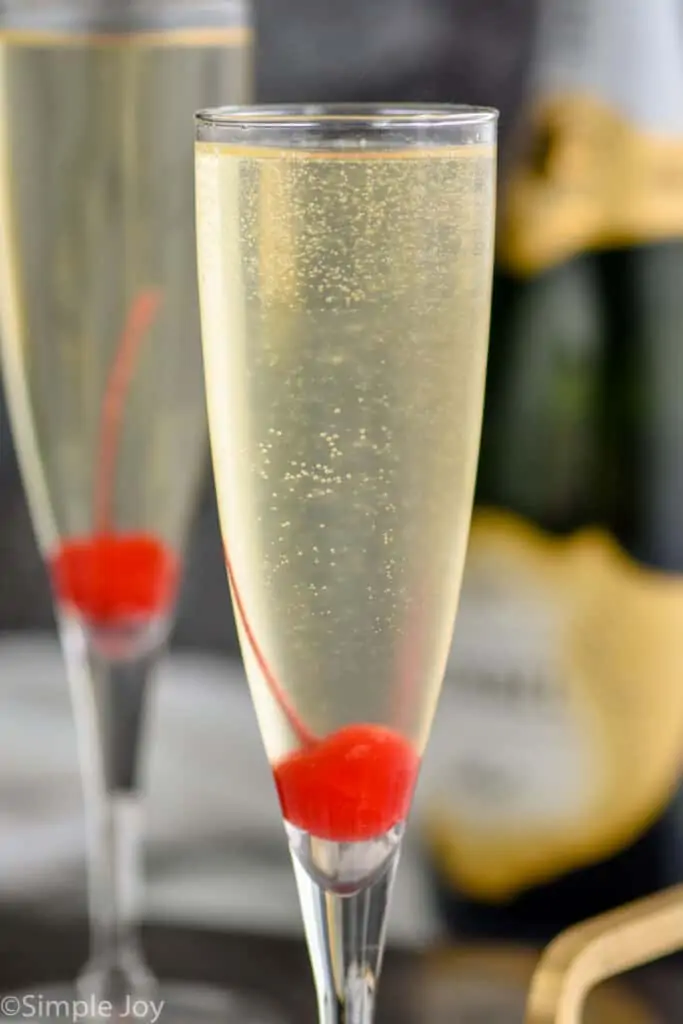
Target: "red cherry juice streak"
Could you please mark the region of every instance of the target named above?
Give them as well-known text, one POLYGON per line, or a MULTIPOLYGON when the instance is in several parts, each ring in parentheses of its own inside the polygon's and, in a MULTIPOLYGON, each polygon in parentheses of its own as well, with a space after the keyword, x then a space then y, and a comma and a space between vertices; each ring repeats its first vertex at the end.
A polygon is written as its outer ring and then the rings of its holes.
POLYGON ((94 625, 113 626, 162 614, 174 600, 179 578, 179 565, 177 557, 150 533, 117 533, 110 524, 113 485, 123 407, 139 350, 154 321, 161 301, 161 292, 147 289, 139 294, 130 310, 106 388, 102 413, 95 494, 95 531, 93 535, 65 541, 49 561, 54 589, 60 604, 73 609, 94 625))
POLYGON ((102 412, 95 493, 95 523, 97 532, 109 532, 116 459, 119 445, 123 407, 141 345, 152 326, 162 300, 161 292, 153 289, 146 289, 139 293, 130 310, 115 356, 113 365, 106 385, 102 412))
POLYGON ((321 839, 339 842, 365 841, 381 835, 407 817, 419 766, 419 758, 410 743, 401 735, 386 727, 368 724, 348 725, 321 739, 312 734, 301 720, 264 658, 247 617, 227 552, 226 563, 237 613, 251 651, 272 694, 301 744, 301 749, 285 757, 273 766, 274 778, 284 817, 291 824, 321 839))

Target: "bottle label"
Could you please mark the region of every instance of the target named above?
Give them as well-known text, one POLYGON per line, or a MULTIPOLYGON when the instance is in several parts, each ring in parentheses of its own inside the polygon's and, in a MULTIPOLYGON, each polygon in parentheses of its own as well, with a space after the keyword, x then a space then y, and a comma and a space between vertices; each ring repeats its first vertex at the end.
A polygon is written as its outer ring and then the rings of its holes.
POLYGON ((547 0, 541 7, 537 51, 519 156, 501 204, 499 262, 515 273, 534 273, 588 249, 614 247, 683 236, 683 49, 681 45, 679 0, 650 0, 646 5, 615 0, 547 0))
POLYGON ((678 786, 683 756, 683 579, 643 569, 630 560, 607 533, 587 529, 568 539, 554 539, 513 516, 480 510, 475 514, 459 612, 440 712, 450 731, 448 744, 437 745, 428 761, 426 827, 433 858, 446 881, 473 898, 493 902, 509 899, 520 891, 611 856, 637 839, 665 808, 678 786))

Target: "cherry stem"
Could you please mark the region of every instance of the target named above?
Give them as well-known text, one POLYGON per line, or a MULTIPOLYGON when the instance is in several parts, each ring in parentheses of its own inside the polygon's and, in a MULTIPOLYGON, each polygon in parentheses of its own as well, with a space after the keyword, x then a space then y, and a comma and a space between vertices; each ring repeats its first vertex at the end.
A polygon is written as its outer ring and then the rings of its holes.
POLYGON ((240 592, 236 582, 229 556, 226 548, 225 557, 227 571, 233 594, 235 606, 247 640, 271 694, 279 706, 301 745, 309 748, 317 745, 319 741, 315 734, 310 731, 300 717, 280 684, 270 668, 259 646, 251 626, 246 616, 244 606, 240 592))
POLYGON ((116 352, 105 390, 100 427, 94 503, 95 509, 95 531, 99 534, 108 532, 111 527, 112 502, 115 466, 119 447, 123 409, 127 392, 141 345, 151 328, 162 300, 162 292, 157 289, 145 289, 138 294, 131 307, 116 352))

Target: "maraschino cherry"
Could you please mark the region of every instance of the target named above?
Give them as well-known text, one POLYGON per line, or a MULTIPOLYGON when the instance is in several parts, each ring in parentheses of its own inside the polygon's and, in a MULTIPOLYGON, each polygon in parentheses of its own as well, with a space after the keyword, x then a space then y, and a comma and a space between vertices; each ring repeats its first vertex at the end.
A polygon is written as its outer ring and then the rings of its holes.
POLYGON ((174 601, 179 575, 178 558, 152 535, 143 533, 119 534, 112 532, 64 542, 50 561, 53 585, 61 606, 72 609, 88 622, 101 627, 120 625, 132 621, 149 619, 164 613, 174 601))
POLYGON ((382 835, 407 816, 419 764, 417 755, 406 739, 391 729, 373 724, 357 724, 340 728, 313 746, 290 754, 274 766, 274 778, 284 816, 289 823, 319 838, 339 842, 365 841, 382 835))

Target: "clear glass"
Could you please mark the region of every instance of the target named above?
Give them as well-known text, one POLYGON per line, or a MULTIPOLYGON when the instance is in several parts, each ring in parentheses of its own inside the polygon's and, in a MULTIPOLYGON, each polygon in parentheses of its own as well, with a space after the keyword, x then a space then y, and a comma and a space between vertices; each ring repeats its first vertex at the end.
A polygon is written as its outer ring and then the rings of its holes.
POLYGON ((214 109, 197 115, 196 172, 200 301, 210 435, 226 563, 247 674, 285 820, 323 1022, 369 1022, 381 963, 387 907, 411 799, 438 698, 454 625, 471 514, 483 407, 494 244, 497 115, 495 111, 460 107, 333 107, 214 109))
MULTIPOLYGON (((49 572, 77 721, 89 835, 89 898, 92 933, 91 958, 76 986, 80 996, 126 1009, 133 1001, 164 1002, 163 1020, 179 1008, 182 1019, 225 1014, 229 1001, 198 993, 160 991, 145 964, 139 944, 142 733, 149 685, 172 624, 186 538, 207 459, 207 437, 194 251, 192 114, 201 103, 250 97, 251 33, 248 6, 236 0, 127 0, 11 0, 0 9, 0 277, 3 376, 15 442, 37 536, 49 572)), ((240 1018, 262 1017, 240 1003, 240 1018)))

